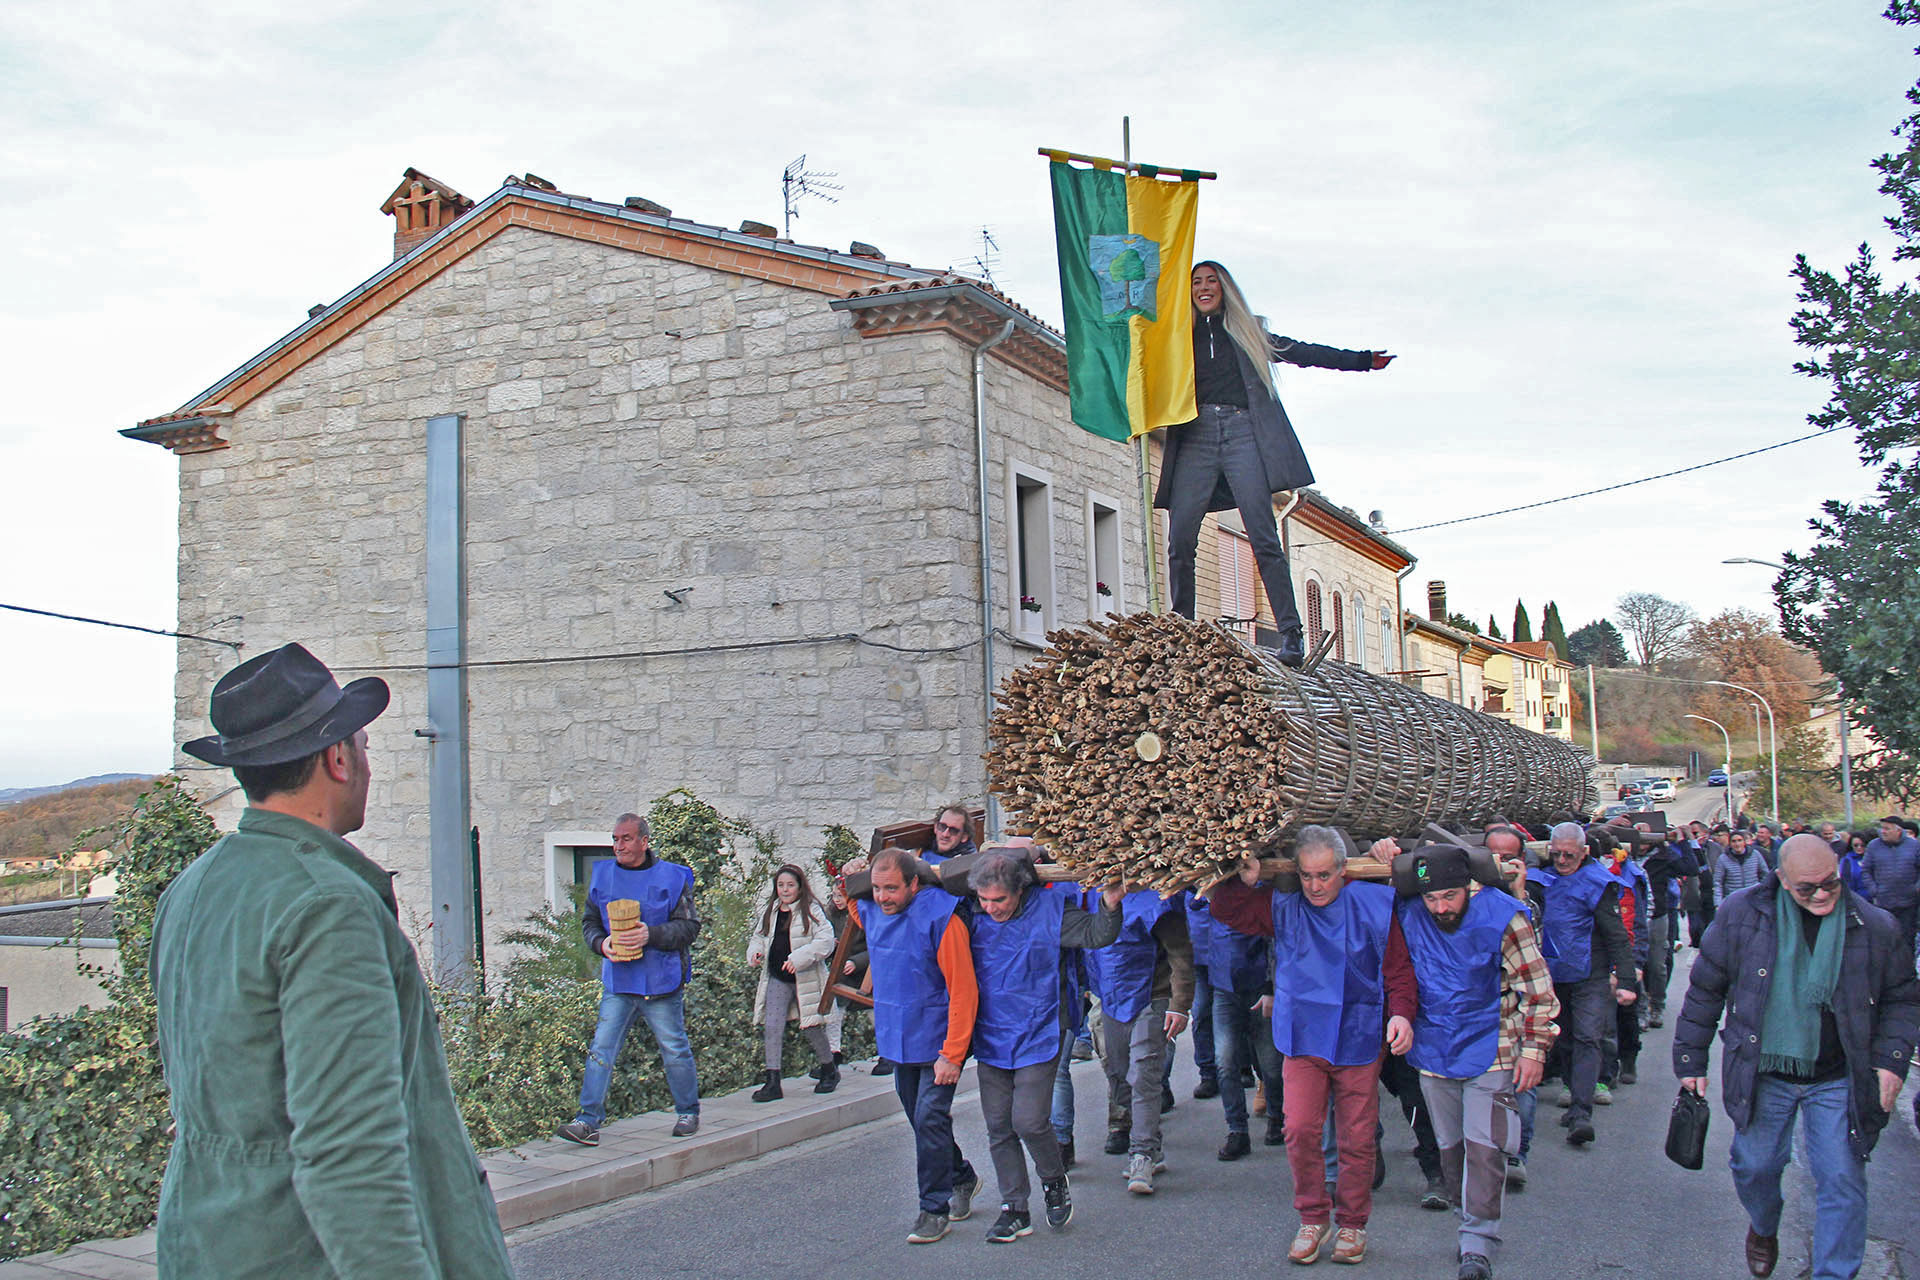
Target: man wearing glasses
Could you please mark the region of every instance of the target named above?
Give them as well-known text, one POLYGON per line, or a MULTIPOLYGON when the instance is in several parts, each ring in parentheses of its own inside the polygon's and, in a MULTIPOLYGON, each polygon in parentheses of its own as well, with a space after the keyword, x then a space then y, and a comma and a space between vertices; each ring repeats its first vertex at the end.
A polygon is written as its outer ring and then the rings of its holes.
POLYGON ((932 841, 919 852, 920 859, 929 865, 936 865, 950 858, 975 853, 976 847, 969 834, 970 816, 965 804, 954 803, 942 808, 934 817, 932 841))
POLYGON ((1854 896, 1842 881, 1832 849, 1817 836, 1802 833, 1783 844, 1779 869, 1757 886, 1727 899, 1704 938, 1675 1034, 1672 1061, 1683 1088, 1705 1096, 1710 1043, 1724 1011, 1727 1019, 1722 1077, 1725 1108, 1736 1129, 1729 1160, 1736 1191, 1751 1220, 1744 1253, 1752 1276, 1767 1277, 1777 1263, 1782 1173, 1791 1152, 1795 1113, 1800 1115, 1805 1161, 1816 1187, 1812 1280, 1854 1277, 1862 1266, 1867 1234, 1866 1161, 1901 1089, 1920 1031, 1920 984, 1916 984, 1913 954, 1890 915, 1854 896))

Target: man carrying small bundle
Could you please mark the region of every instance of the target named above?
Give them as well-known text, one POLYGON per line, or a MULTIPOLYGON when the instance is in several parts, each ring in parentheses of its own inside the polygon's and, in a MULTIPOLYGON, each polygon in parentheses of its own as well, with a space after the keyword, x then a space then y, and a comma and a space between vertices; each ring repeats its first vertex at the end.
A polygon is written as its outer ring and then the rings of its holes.
POLYGON ((974 969, 980 987, 973 1039, 981 1103, 1003 1208, 986 1238, 992 1243, 1010 1243, 1032 1232, 1026 1153, 1031 1155, 1041 1181, 1048 1226, 1058 1230, 1073 1216, 1067 1174, 1050 1116, 1056 1065, 1071 1026, 1065 1021, 1060 978, 1063 949, 1105 947, 1120 935, 1122 891, 1118 884, 1101 889, 1097 914, 1078 905, 1078 886, 1039 886, 1029 861, 1015 853, 989 848, 969 872, 969 884, 979 909, 967 912, 974 969))

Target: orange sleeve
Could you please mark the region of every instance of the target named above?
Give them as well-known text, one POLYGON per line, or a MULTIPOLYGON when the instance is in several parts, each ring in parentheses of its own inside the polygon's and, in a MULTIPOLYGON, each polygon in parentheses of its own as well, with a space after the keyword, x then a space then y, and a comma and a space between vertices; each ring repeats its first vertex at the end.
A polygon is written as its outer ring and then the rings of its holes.
POLYGON ((948 1034, 940 1055, 955 1065, 963 1064, 968 1052, 978 1007, 978 990, 972 958, 970 932, 957 914, 950 918, 936 955, 937 963, 946 981, 949 998, 948 1034))

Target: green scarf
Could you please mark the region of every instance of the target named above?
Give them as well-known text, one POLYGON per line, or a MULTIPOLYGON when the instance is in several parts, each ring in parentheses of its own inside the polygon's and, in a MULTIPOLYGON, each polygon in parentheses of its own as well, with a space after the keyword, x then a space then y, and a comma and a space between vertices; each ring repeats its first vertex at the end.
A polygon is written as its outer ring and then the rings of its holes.
POLYGON ((1846 927, 1844 894, 1832 913, 1820 918, 1812 951, 1805 945, 1802 922, 1803 910, 1783 882, 1777 887, 1775 963, 1768 994, 1761 1036, 1759 1071, 1804 1077, 1814 1074, 1821 1044, 1821 1011, 1829 1009, 1840 973, 1846 927))

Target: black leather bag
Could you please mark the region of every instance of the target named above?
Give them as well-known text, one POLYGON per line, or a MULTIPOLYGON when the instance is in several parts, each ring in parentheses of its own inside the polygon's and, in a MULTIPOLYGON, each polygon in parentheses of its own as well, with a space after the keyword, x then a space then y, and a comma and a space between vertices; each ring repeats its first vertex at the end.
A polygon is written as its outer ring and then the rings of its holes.
POLYGON ((1679 1091, 1671 1113, 1664 1154, 1673 1162, 1683 1168, 1697 1171, 1703 1167, 1704 1150, 1710 1117, 1710 1106, 1703 1097, 1684 1088, 1679 1091))

